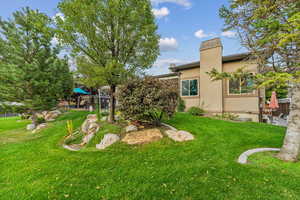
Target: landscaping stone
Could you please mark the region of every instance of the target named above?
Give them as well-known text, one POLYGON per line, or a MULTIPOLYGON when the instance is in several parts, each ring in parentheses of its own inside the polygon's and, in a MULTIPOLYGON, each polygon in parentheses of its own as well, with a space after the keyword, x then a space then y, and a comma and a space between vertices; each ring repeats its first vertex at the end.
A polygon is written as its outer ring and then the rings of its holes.
POLYGON ((118 135, 114 134, 106 134, 99 144, 96 145, 96 148, 102 150, 110 146, 120 140, 120 137, 118 135))
POLYGON ((138 131, 132 132, 127 134, 122 140, 124 142, 130 145, 144 144, 149 143, 156 141, 157 141, 163 138, 163 136, 160 131, 159 129, 147 129, 149 130, 138 131))
POLYGON ((81 145, 84 145, 89 143, 90 141, 99 130, 100 127, 99 124, 95 123, 97 122, 97 115, 95 114, 91 114, 87 116, 87 118, 84 122, 81 127, 81 131, 86 135, 83 138, 81 145))
POLYGON ((90 133, 89 132, 89 129, 93 128, 94 126, 95 128, 95 124, 97 124, 99 128, 99 125, 95 122, 97 122, 97 115, 93 114, 89 114, 91 115, 88 115, 86 120, 84 122, 81 127, 81 131, 86 134, 90 133))
POLYGON ((164 123, 160 123, 164 126, 165 126, 170 129, 174 131, 178 131, 176 128, 170 125, 164 123))
POLYGON ((255 148, 257 149, 253 149, 246 151, 240 155, 238 159, 238 163, 242 164, 246 164, 249 156, 256 153, 260 152, 275 151, 280 151, 280 149, 278 148, 255 148))
POLYGON ((187 141, 194 140, 194 136, 190 133, 186 131, 178 131, 172 130, 168 130, 165 132, 169 138, 173 140, 178 142, 182 142, 187 141))
POLYGON ((64 148, 71 151, 78 151, 83 147, 77 144, 69 145, 64 144, 63 147, 64 148))
POLYGON ((129 132, 138 131, 138 128, 134 125, 130 125, 125 128, 125 129, 127 133, 129 132))
POLYGON ((31 131, 35 129, 36 128, 35 124, 28 124, 26 128, 27 130, 31 131))
POLYGON ((83 145, 82 146, 89 143, 93 137, 94 137, 95 133, 90 133, 92 134, 85 135, 82 140, 82 143, 79 145, 83 145))
POLYGON ((54 121, 58 116, 62 114, 59 110, 53 110, 55 111, 46 112, 48 111, 43 112, 44 118, 46 121, 54 121))
POLYGON ((33 133, 34 133, 42 129, 46 128, 47 124, 45 123, 41 123, 43 124, 39 124, 33 131, 33 133))

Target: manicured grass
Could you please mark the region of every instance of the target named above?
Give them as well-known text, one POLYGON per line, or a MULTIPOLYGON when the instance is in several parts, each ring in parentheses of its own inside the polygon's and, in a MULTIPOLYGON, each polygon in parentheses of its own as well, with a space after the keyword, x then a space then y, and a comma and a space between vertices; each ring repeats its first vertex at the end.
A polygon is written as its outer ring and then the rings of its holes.
MULTIPOLYGON (((264 200, 289 199, 300 199, 300 164, 284 163, 273 158, 268 154, 254 155, 249 165, 241 165, 235 162, 240 153, 251 148, 262 147, 280 147, 284 134, 284 128, 254 123, 238 123, 222 121, 207 118, 195 117, 182 113, 178 114, 167 122, 178 128, 189 131, 196 136, 196 140, 184 143, 176 143, 166 138, 158 142, 141 146, 130 146, 120 143, 116 144, 104 151, 97 151, 94 146, 105 132, 118 132, 119 128, 113 125, 103 124, 99 134, 90 146, 79 152, 71 152, 64 149, 59 145, 66 133, 65 126, 67 119, 72 119, 76 128, 81 124, 87 113, 83 112, 73 112, 61 117, 48 128, 39 133, 39 137, 29 140, 4 144, 0 144, 0 199, 84 199, 135 199, 139 200, 150 199, 200 199, 209 200, 224 199, 233 200, 237 199, 246 200, 260 199, 264 200)), ((0 127, 6 122, 0 121, 0 127)), ((28 133, 24 131, 24 136, 28 133)))

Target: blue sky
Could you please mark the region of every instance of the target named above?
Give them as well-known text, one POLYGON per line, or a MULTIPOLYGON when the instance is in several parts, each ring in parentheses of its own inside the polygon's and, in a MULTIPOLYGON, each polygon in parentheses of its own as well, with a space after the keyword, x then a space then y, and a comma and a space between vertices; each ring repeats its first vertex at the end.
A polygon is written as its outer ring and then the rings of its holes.
MULTIPOLYGON (((199 60, 199 48, 202 41, 216 37, 221 37, 224 48, 223 54, 226 55, 243 52, 245 51, 240 45, 238 40, 234 34, 234 32, 222 32, 223 24, 223 20, 219 18, 218 10, 223 4, 227 5, 229 0, 151 0, 153 5, 153 11, 156 16, 156 20, 158 25, 158 32, 161 37, 160 44, 161 54, 154 65, 149 71, 150 74, 161 74, 169 72, 168 68, 170 63, 181 64, 199 60)), ((0 9, 0 16, 7 19, 14 11, 26 6, 39 10, 46 13, 50 16, 53 16, 58 13, 56 6, 60 0, 9 0, 4 3, 2 2, 0 9)))

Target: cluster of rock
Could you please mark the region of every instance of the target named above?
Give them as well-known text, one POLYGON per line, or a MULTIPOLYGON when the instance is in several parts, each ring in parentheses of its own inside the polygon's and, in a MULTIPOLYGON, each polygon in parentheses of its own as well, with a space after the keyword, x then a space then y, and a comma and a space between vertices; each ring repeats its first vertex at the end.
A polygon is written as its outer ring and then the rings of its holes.
POLYGON ((58 116, 62 114, 61 111, 57 110, 53 110, 55 111, 44 111, 40 113, 37 114, 38 119, 39 118, 42 118, 46 120, 44 121, 54 121, 58 116))
MULTIPOLYGON (((46 122, 54 121, 58 116, 62 114, 59 110, 56 110, 52 111, 44 111, 40 113, 37 113, 37 117, 39 118, 43 118, 46 122)), ((38 125, 32 124, 28 124, 26 128, 28 130, 33 132, 34 133, 42 129, 47 127, 47 124, 45 123, 43 123, 38 125)))
POLYGON ((91 114, 89 115, 88 115, 86 120, 84 122, 81 127, 81 130, 84 134, 84 136, 82 140, 81 146, 82 146, 89 143, 90 141, 95 135, 99 130, 100 128, 99 124, 96 122, 98 121, 97 116, 96 114, 91 114))
MULTIPOLYGON (((123 142, 130 145, 136 145, 145 144, 161 140, 164 136, 160 130, 160 129, 156 128, 139 130, 138 126, 132 125, 128 125, 130 126, 125 127, 126 135, 121 139, 119 135, 110 133, 104 135, 104 136, 100 143, 96 145, 96 149, 103 150, 121 140, 123 142)), ((95 135, 98 131, 100 127, 97 121, 97 115, 88 115, 86 120, 84 122, 81 127, 81 131, 85 134, 82 140, 81 144, 75 146, 69 145, 64 145, 64 148, 74 151, 80 150, 82 146, 90 142, 90 141, 95 135)), ((165 135, 171 139, 177 142, 182 142, 187 141, 194 140, 194 136, 190 133, 185 131, 179 131, 174 128, 170 126, 166 126, 169 130, 165 131, 165 135)))
MULTIPOLYGON (((83 123, 80 128, 81 131, 84 135, 80 144, 72 144, 68 145, 64 143, 62 146, 66 149, 70 150, 71 151, 78 151, 84 147, 84 145, 88 144, 91 140, 96 134, 99 130, 100 129, 100 125, 97 123, 98 119, 96 114, 89 114, 86 119, 83 123)), ((65 141, 67 140, 66 138, 65 141)), ((68 137, 70 137, 69 135, 68 137)), ((72 138, 72 135, 71 136, 72 138)))

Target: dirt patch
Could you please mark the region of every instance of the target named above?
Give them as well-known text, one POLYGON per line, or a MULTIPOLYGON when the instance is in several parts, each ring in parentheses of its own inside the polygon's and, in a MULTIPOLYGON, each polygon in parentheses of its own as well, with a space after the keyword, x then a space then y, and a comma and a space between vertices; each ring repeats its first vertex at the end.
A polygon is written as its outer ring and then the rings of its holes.
POLYGON ((160 140, 164 137, 163 136, 160 130, 156 128, 154 129, 148 129, 140 131, 137 131, 126 134, 122 141, 130 145, 146 144, 149 143, 160 140))

